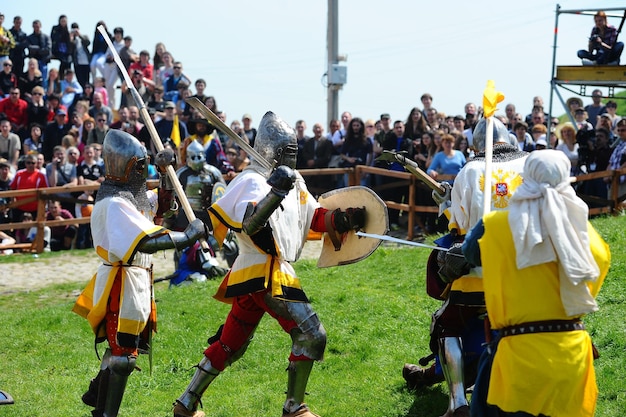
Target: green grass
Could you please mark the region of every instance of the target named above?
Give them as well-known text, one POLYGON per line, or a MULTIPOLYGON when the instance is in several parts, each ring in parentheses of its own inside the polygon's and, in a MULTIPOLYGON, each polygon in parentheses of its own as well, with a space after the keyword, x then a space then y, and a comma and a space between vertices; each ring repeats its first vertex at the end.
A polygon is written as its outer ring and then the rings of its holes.
MULTIPOLYGON (((315 412, 323 416, 422 417, 440 416, 448 405, 446 391, 442 384, 418 393, 406 391, 401 374, 402 365, 428 354, 428 333, 431 314, 440 304, 425 294, 424 267, 428 253, 426 249, 381 247, 365 261, 340 268, 316 269, 314 261, 300 261, 295 265, 305 288, 328 333, 328 343, 325 360, 315 365, 308 388, 307 401, 315 412)), ((86 321, 70 312, 77 293, 83 285, 63 284, 36 291, 0 295, 0 388, 14 396, 16 405, 0 406, 0 416, 90 416, 90 409, 81 403, 80 397, 99 364, 93 349, 93 338, 86 321)), ((141 355, 138 364, 144 371, 133 373, 130 377, 120 416, 171 416, 171 404, 185 388, 206 345, 206 340, 224 320, 229 308, 211 298, 219 283, 212 281, 171 290, 164 283, 157 284, 156 293, 159 312, 159 332, 155 337, 153 374, 149 373, 148 357, 141 355)), ((210 417, 279 416, 284 396, 290 339, 271 318, 265 316, 246 355, 223 373, 208 390, 203 399, 205 410, 210 417)), ((622 377, 626 366, 624 324, 626 309, 623 287, 626 274, 624 216, 596 219, 592 222, 611 246, 613 256, 611 271, 598 298, 600 311, 588 317, 586 323, 602 356, 596 363, 600 393, 597 416, 620 416, 626 408, 626 383, 622 377)))

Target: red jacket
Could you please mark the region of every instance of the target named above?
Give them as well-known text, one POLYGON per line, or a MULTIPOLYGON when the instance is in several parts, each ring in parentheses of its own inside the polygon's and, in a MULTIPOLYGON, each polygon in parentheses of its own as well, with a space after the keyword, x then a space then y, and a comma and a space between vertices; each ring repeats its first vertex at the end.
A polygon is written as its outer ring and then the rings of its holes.
POLYGON ((6 114, 8 120, 14 125, 21 127, 27 127, 28 122, 27 111, 28 104, 25 100, 19 99, 15 104, 10 97, 0 100, 0 112, 6 114))

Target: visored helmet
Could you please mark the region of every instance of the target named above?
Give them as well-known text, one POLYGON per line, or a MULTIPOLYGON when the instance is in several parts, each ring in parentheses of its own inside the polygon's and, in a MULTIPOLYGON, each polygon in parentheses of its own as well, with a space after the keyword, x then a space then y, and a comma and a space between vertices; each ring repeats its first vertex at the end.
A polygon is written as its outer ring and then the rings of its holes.
POLYGON ((206 159, 204 147, 197 141, 193 140, 186 149, 186 163, 188 167, 194 171, 200 171, 204 167, 206 159))
POLYGON ((265 114, 260 122, 254 144, 254 149, 270 163, 276 161, 277 165, 285 165, 295 169, 298 148, 296 135, 294 130, 278 116, 270 111, 265 114))
MULTIPOLYGON (((513 136, 510 135, 508 130, 501 121, 494 117, 493 120, 493 144, 500 143, 507 143, 513 145, 517 145, 516 140, 513 136)), ((488 119, 482 118, 477 124, 473 131, 473 147, 479 152, 485 151, 487 120, 488 119)))
POLYGON ((148 171, 148 157, 146 148, 133 136, 123 131, 111 129, 107 133, 104 140, 102 156, 104 160, 105 170, 105 177, 113 181, 124 183, 128 182, 130 177, 131 173, 135 172, 147 179, 148 171))

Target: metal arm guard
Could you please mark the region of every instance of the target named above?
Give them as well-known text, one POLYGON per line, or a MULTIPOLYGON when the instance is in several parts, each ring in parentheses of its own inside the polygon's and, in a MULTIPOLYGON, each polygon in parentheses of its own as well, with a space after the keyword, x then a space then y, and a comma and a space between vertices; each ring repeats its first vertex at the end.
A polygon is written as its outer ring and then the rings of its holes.
POLYGON ((280 205, 282 201, 293 187, 296 177, 295 172, 288 166, 281 165, 274 170, 266 182, 272 187, 270 193, 255 205, 249 202, 242 224, 242 229, 247 235, 251 236, 259 232, 265 225, 267 221, 272 214, 280 205))
POLYGON ((265 225, 272 214, 280 205, 284 198, 285 197, 275 193, 273 190, 257 204, 249 203, 242 224, 242 230, 247 234, 251 236, 259 232, 265 225))
POLYGON ((165 249, 175 248, 180 250, 193 244, 199 239, 204 238, 209 235, 207 228, 201 220, 196 219, 188 225, 184 232, 179 232, 171 231, 167 234, 162 235, 150 238, 140 244, 139 251, 146 253, 153 253, 165 249))

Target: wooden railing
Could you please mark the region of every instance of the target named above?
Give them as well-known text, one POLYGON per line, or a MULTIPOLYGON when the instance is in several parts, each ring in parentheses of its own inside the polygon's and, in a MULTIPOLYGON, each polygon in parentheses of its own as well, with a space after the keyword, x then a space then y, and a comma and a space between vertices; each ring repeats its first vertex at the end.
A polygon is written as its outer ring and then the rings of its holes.
MULTIPOLYGON (((415 226, 424 227, 417 213, 438 213, 438 207, 434 205, 418 205, 415 198, 419 180, 413 175, 407 172, 392 171, 385 169, 360 165, 354 168, 335 168, 303 169, 298 171, 306 178, 319 175, 330 176, 348 174, 348 185, 358 185, 361 174, 365 173, 397 179, 397 181, 389 182, 371 188, 379 195, 388 188, 407 187, 407 201, 385 200, 385 204, 390 208, 402 211, 408 215, 407 226, 407 239, 413 240, 415 226)), ((0 224, 0 230, 30 229, 34 225, 37 229, 35 241, 31 243, 18 243, 11 245, 0 245, 0 249, 18 248, 24 250, 39 253, 44 250, 44 226, 52 227, 73 224, 82 224, 89 223, 90 219, 86 218, 59 220, 45 220, 45 205, 48 200, 65 200, 55 195, 60 193, 79 192, 98 189, 100 185, 68 186, 0 192, 0 199, 34 194, 33 199, 14 201, 8 205, 0 208, 10 208, 36 200, 38 201, 37 218, 31 222, 12 223, 0 224)), ((626 167, 619 170, 610 170, 577 176, 576 183, 581 183, 600 178, 611 178, 611 195, 606 199, 591 196, 579 195, 586 202, 595 206, 589 209, 589 215, 608 214, 614 214, 621 210, 626 209, 625 201, 626 195, 618 195, 620 175, 626 175, 626 167)), ((158 186, 158 181, 152 180, 148 184, 149 188, 154 188, 158 186)), ((438 180, 450 180, 453 176, 439 176, 438 180)), ((430 194, 428 190, 424 191, 430 194)))

